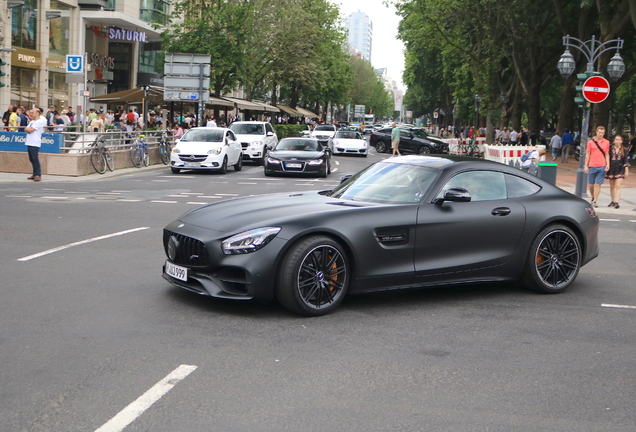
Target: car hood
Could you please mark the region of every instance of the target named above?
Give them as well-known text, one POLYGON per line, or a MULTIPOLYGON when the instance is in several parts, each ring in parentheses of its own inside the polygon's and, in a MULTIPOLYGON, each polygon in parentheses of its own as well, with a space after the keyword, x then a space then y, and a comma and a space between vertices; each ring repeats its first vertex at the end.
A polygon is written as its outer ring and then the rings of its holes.
POLYGON ((326 136, 331 137, 335 135, 335 131, 314 131, 313 134, 313 136, 326 136))
POLYGON ((207 151, 214 148, 218 148, 223 146, 223 142, 185 142, 181 141, 176 146, 180 151, 180 153, 191 154, 202 154, 207 153, 207 151))
POLYGON ((353 146, 364 147, 366 143, 366 141, 357 139, 348 139, 334 138, 332 142, 336 145, 347 146, 353 146))
POLYGON ((273 158, 286 161, 293 160, 312 160, 320 158, 324 152, 314 151, 300 151, 280 150, 277 151, 271 151, 267 154, 273 158))
MULTIPOLYGON (((211 204, 193 210, 179 217, 180 222, 228 234, 236 233, 255 228, 273 226, 287 226, 297 220, 302 221, 308 218, 314 218, 329 212, 354 211, 360 208, 372 206, 381 206, 380 204, 346 201, 321 195, 316 191, 311 192, 271 194, 232 199, 211 204)), ((284 231, 280 234, 284 237, 284 231)))
POLYGON ((236 137, 238 141, 243 142, 247 142, 262 141, 264 140, 266 136, 264 135, 242 134, 235 134, 236 137))

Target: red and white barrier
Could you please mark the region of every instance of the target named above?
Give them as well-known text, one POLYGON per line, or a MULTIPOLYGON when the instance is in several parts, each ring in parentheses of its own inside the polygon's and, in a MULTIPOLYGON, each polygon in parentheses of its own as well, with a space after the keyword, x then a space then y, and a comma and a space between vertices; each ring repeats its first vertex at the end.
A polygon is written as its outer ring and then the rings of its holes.
MULTIPOLYGON (((465 156, 467 148, 465 147, 470 143, 470 139, 458 139, 455 138, 451 139, 443 139, 442 141, 448 143, 449 147, 449 154, 454 155, 460 155, 465 156)), ((485 137, 479 137, 475 138, 475 142, 479 148, 479 152, 482 153, 485 151, 485 137)))
MULTIPOLYGON (((517 161, 522 165, 520 158, 526 153, 536 150, 545 150, 546 146, 542 145, 530 146, 512 146, 490 145, 485 145, 484 159, 485 159, 507 164, 511 161, 514 163, 517 161)), ((545 161, 545 155, 540 158, 541 161, 545 161)))

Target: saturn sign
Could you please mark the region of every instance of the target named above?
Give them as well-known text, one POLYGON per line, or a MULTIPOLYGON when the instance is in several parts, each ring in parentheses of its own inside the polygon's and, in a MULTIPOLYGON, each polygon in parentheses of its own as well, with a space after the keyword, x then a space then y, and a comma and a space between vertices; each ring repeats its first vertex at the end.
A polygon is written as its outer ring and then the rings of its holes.
POLYGON ((81 55, 66 55, 66 73, 84 73, 84 57, 81 55))

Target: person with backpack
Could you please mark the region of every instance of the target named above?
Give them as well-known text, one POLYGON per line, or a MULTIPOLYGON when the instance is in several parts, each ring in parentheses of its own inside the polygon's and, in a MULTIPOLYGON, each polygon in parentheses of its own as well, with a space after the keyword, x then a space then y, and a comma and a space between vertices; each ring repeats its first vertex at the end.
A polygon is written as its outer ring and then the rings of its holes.
POLYGON ((601 187, 604 182, 606 172, 609 170, 610 164, 609 156, 610 144, 608 140, 604 138, 605 130, 605 126, 598 126, 596 129, 596 136, 587 142, 584 168, 584 172, 588 175, 588 187, 591 198, 591 206, 598 207, 597 202, 601 189, 601 187))

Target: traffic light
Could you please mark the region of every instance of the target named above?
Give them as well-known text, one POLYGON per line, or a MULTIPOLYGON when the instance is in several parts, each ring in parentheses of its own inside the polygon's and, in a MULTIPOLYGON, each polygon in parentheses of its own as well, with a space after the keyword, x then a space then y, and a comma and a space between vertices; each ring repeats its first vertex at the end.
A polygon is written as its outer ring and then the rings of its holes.
MULTIPOLYGON (((1 59, 0 60, 0 67, 8 65, 7 64, 7 62, 1 59)), ((7 74, 5 71, 0 70, 0 77, 4 77, 8 75, 7 74)), ((0 88, 6 86, 6 83, 2 81, 0 81, 0 88)))
POLYGON ((591 77, 597 75, 601 75, 597 72, 591 71, 587 71, 576 75, 578 80, 579 80, 578 85, 575 87, 576 93, 577 91, 574 101, 579 107, 583 107, 587 101, 585 99, 582 92, 583 90, 583 85, 587 79, 591 77))

